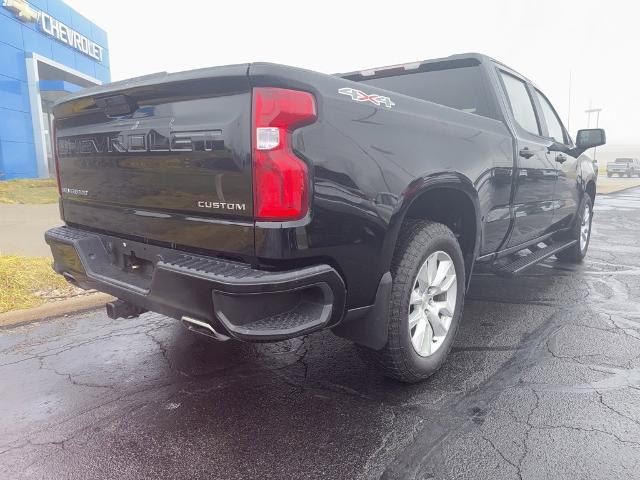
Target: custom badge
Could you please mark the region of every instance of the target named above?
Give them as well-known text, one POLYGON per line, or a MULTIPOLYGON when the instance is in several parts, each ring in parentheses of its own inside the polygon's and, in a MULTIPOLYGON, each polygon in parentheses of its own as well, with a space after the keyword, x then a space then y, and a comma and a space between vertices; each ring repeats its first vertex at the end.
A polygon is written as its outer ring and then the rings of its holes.
POLYGON ((355 89, 346 87, 348 88, 342 88, 338 90, 338 93, 345 95, 350 96, 352 100, 360 102, 368 102, 372 103, 377 106, 383 105, 388 108, 395 106, 395 103, 388 97, 375 94, 366 94, 365 92, 355 89))

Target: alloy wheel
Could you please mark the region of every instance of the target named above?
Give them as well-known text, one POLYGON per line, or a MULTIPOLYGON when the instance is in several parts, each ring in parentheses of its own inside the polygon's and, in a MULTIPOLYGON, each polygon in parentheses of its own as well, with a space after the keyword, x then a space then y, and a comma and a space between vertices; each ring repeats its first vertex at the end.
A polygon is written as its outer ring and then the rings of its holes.
POLYGON ((445 251, 437 251, 429 255, 419 270, 412 289, 409 302, 408 323, 409 332, 414 350, 421 356, 426 357, 431 355, 437 351, 443 343, 449 330, 455 310, 457 298, 457 276, 455 266, 451 257, 445 251))

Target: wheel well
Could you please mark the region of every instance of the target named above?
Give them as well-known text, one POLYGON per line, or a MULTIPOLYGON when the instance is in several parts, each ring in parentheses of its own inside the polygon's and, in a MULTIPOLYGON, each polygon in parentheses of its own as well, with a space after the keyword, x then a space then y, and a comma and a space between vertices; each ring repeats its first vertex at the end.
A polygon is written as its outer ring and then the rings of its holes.
POLYGON ((415 218, 432 220, 443 224, 450 228, 458 240, 465 259, 467 270, 471 267, 475 248, 477 230, 475 206, 467 194, 456 188, 438 187, 426 191, 413 201, 404 218, 415 218))
POLYGON ((585 191, 590 196, 592 204, 592 206, 595 204, 596 188, 595 182, 590 180, 587 184, 585 191))

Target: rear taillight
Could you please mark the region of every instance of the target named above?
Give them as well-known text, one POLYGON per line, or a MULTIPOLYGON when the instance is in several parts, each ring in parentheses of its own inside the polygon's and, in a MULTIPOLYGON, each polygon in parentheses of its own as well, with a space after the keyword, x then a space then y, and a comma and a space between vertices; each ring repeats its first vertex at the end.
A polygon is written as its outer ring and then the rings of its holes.
POLYGON ((62 195, 60 173, 60 167, 58 151, 57 144, 56 132, 55 119, 50 123, 52 124, 51 131, 51 137, 52 151, 54 159, 54 165, 56 177, 58 192, 60 196, 62 195))
POLYGON ((253 164, 254 214, 256 219, 266 221, 283 221, 301 219, 307 214, 309 199, 309 178, 307 164, 294 154, 291 144, 291 132, 297 128, 313 122, 317 118, 315 100, 312 94, 300 91, 276 88, 253 88, 253 164))

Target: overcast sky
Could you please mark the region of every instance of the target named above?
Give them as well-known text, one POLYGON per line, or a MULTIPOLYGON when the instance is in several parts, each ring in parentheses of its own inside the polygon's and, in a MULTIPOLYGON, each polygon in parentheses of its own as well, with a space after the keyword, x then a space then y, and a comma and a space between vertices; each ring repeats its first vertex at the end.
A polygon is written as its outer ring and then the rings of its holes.
POLYGON ((573 136, 578 127, 586 127, 587 116, 583 111, 590 106, 603 108, 599 125, 606 128, 609 144, 640 144, 640 3, 636 0, 548 0, 390 1, 325 1, 167 0, 65 0, 69 5, 108 31, 112 79, 116 80, 160 71, 177 71, 208 66, 257 61, 269 61, 331 73, 349 71, 475 51, 490 55, 526 75, 548 95, 566 124, 569 110, 569 77, 572 77, 570 130, 573 136))

